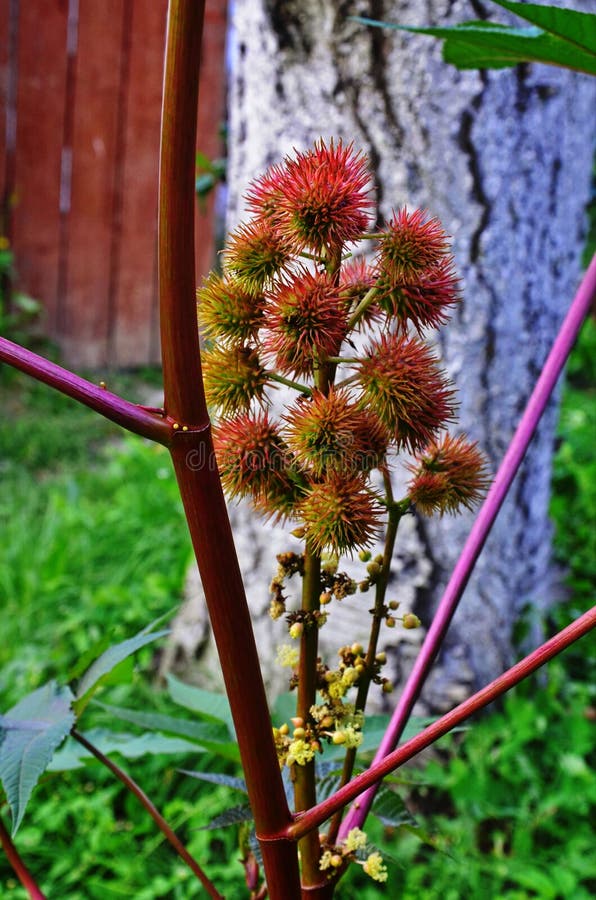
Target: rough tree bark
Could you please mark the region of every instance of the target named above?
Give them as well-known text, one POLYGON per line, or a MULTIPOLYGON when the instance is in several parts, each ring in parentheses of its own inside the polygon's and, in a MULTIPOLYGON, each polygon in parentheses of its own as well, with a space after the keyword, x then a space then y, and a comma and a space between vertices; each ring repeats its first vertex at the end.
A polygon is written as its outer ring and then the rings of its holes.
MULTIPOLYGON (((444 361, 459 390, 461 428, 482 445, 496 470, 577 283, 596 127, 593 116, 596 80, 540 65, 497 72, 461 74, 441 61, 439 45, 431 39, 364 27, 349 20, 350 15, 362 15, 414 25, 445 23, 486 16, 480 2, 351 0, 238 0, 234 3, 229 136, 229 224, 232 228, 244 214, 242 195, 250 179, 294 148, 304 149, 318 137, 341 137, 367 152, 372 164, 381 220, 402 204, 424 207, 440 217, 453 240, 459 270, 464 278, 464 304, 438 338, 444 361)), ((434 676, 427 685, 426 701, 438 709, 500 673, 512 659, 512 627, 526 604, 542 611, 552 599, 548 502, 556 411, 554 403, 545 417, 456 615, 434 676)), ((427 623, 472 522, 466 517, 437 521, 409 517, 401 523, 396 556, 395 593, 427 623)), ((251 554, 245 561, 263 650, 284 638, 267 619, 266 582, 274 569, 273 546, 281 540, 265 527, 260 531, 242 508, 234 514, 251 554)), ((388 645, 398 673, 413 655, 410 635, 394 634, 388 645)), ((359 615, 354 603, 347 636, 351 642, 359 615)))

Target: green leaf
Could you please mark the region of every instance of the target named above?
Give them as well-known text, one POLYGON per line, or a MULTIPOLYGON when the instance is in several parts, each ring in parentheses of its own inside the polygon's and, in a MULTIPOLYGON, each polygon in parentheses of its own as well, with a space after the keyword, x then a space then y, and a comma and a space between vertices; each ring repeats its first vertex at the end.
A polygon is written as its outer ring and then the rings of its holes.
POLYGON ((546 31, 596 55, 596 15, 549 5, 514 2, 510 0, 491 0, 496 4, 541 28, 546 31))
POLYGON ((0 778, 12 813, 13 835, 19 827, 32 792, 40 777, 47 768, 57 748, 68 734, 76 720, 71 707, 73 696, 69 688, 57 685, 54 680, 28 695, 0 718, 0 778))
POLYGON ((235 736, 235 732, 229 703, 225 695, 209 691, 183 683, 169 673, 167 677, 169 694, 175 703, 201 715, 207 719, 225 723, 228 727, 231 736, 235 736))
POLYGON ((158 731, 184 737, 199 743, 206 741, 210 743, 227 743, 229 739, 228 728, 221 723, 211 722, 196 722, 171 716, 149 712, 145 713, 130 709, 112 706, 95 701, 93 705, 100 708, 110 716, 130 723, 150 731, 158 731))
POLYGON ((397 827, 407 824, 416 824, 415 820, 408 810, 403 800, 397 793, 387 786, 382 785, 377 792, 371 811, 381 822, 386 827, 397 827))
POLYGON ((168 634, 170 630, 163 630, 155 632, 147 633, 147 629, 144 629, 135 636, 109 648, 93 663, 83 676, 77 688, 75 708, 79 715, 99 686, 102 679, 106 676, 120 663, 144 646, 168 634))
POLYGON ((218 828, 227 827, 252 820, 253 816, 251 809, 248 805, 244 805, 231 808, 220 815, 217 816, 207 825, 198 830, 213 830, 218 828))
MULTIPOLYGON (((195 744, 180 738, 174 738, 157 733, 146 733, 142 735, 134 735, 127 733, 115 733, 105 729, 98 728, 85 731, 85 737, 105 755, 119 754, 128 759, 136 759, 144 756, 165 754, 169 755, 182 754, 188 755, 204 752, 195 744)), ((95 757, 74 739, 69 739, 63 748, 55 754, 48 768, 49 771, 64 771, 79 768, 89 762, 94 761, 95 757)))
POLYGON ((243 779, 219 773, 214 773, 198 771, 179 770, 184 774, 194 778, 219 785, 223 785, 242 792, 247 793, 246 783, 243 779))
MULTIPOLYGON (((461 68, 501 68, 525 62, 540 62, 564 67, 596 75, 596 16, 580 13, 573 14, 582 17, 581 23, 561 24, 560 17, 544 17, 552 26, 544 31, 534 25, 528 28, 517 28, 496 23, 472 21, 449 27, 418 27, 406 26, 358 17, 357 21, 370 26, 387 28, 436 37, 444 40, 443 55, 444 60, 461 68), (568 37, 567 32, 575 36, 573 40, 568 37)), ((531 4, 521 4, 507 3, 503 0, 494 0, 506 8, 521 7, 525 12, 532 8, 539 10, 556 9, 549 7, 538 7, 531 4)), ((524 15, 526 19, 535 22, 541 17, 524 15)), ((573 11, 555 10, 566 14, 573 11)))

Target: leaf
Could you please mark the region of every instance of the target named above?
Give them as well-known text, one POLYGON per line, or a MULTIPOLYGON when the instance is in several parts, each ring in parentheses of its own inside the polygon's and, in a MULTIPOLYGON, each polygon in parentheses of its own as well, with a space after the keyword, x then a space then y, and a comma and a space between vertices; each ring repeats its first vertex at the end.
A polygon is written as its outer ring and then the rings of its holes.
POLYGON ((12 814, 13 834, 15 834, 22 820, 28 801, 40 777, 47 768, 56 750, 75 723, 75 716, 71 706, 74 698, 69 688, 57 685, 55 681, 51 681, 28 695, 0 718, 0 777, 12 814))
POLYGON ((211 722, 195 722, 185 719, 150 712, 146 713, 124 708, 112 706, 95 701, 93 707, 98 707, 111 716, 138 726, 143 729, 182 736, 199 743, 206 741, 210 743, 227 743, 229 739, 227 727, 221 723, 211 722))
POLYGON ((253 815, 249 805, 243 805, 228 809, 223 813, 215 817, 208 825, 204 826, 198 830, 213 830, 218 828, 227 827, 252 820, 253 815))
POLYGON ((219 785, 223 785, 242 792, 247 793, 247 787, 244 779, 231 776, 220 773, 213 773, 197 771, 178 770, 184 774, 194 778, 219 785))
POLYGON ((380 822, 386 827, 398 827, 406 824, 411 825, 415 825, 416 821, 408 810, 402 798, 396 792, 382 784, 376 795, 371 811, 380 822))
POLYGON ((538 26, 545 31, 557 36, 596 55, 596 15, 549 5, 514 2, 510 0, 491 0, 497 5, 538 26))
MULTIPOLYGON (((97 728, 85 731, 85 737, 106 755, 117 753, 128 759, 135 759, 149 755, 197 754, 204 751, 195 744, 180 738, 173 738, 157 733, 148 733, 141 735, 133 735, 126 733, 115 733, 105 729, 97 728)), ((57 752, 48 768, 49 771, 64 771, 79 768, 96 758, 75 740, 71 739, 66 744, 64 748, 57 752)))
POLYGON ((236 737, 229 702, 225 695, 209 691, 193 686, 185 684, 169 674, 167 678, 169 693, 174 702, 201 715, 205 718, 218 722, 224 722, 228 727, 231 736, 236 737))
MULTIPOLYGON (((461 68, 501 68, 525 62, 540 62, 564 67, 596 75, 596 39, 583 35, 596 32, 596 16, 575 13, 592 21, 591 25, 571 28, 580 38, 572 42, 556 33, 548 33, 535 26, 519 28, 483 21, 465 22, 451 27, 420 27, 406 26, 359 17, 355 19, 362 24, 393 29, 436 37, 444 40, 443 55, 444 60, 461 68)), ((527 11, 533 4, 511 4, 506 7, 520 7, 527 11)), ((493 0, 504 7, 506 0, 493 0)), ((549 9, 549 7, 533 7, 537 9, 549 9)), ((557 10, 561 13, 574 12, 557 10)))
POLYGON ((144 646, 168 634, 170 630, 164 630, 147 633, 146 628, 135 636, 109 648, 93 663, 83 676, 77 688, 75 708, 79 714, 89 701, 92 695, 99 686, 99 682, 107 675, 120 663, 144 646))

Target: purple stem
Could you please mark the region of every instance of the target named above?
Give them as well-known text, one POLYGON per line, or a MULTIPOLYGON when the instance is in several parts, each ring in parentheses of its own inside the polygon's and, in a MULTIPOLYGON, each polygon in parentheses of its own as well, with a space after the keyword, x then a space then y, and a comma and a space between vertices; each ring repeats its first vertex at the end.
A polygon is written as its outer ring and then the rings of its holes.
MULTIPOLYGON (((444 593, 415 663, 373 762, 373 766, 387 756, 396 747, 447 631, 475 564, 518 469, 584 320, 596 295, 596 258, 595 254, 576 294, 526 407, 525 411, 467 540, 444 593)), ((359 797, 346 816, 339 833, 339 839, 345 838, 351 828, 360 827, 366 818, 378 788, 376 784, 359 797)))
POLYGON ((0 360, 87 406, 130 431, 169 447, 172 435, 172 422, 162 416, 149 411, 110 392, 106 389, 82 378, 54 363, 0 336, 0 360))

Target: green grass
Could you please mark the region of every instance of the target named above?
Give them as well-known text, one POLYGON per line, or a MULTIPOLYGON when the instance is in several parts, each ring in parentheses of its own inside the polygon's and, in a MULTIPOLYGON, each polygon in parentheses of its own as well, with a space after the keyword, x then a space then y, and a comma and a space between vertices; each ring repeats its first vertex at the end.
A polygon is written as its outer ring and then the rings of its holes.
MULTIPOLYGON (((0 709, 4 709, 50 677, 63 677, 105 639, 113 644, 179 604, 190 550, 177 490, 166 451, 122 433, 93 414, 29 380, 0 369, 0 402, 4 413, 0 429, 0 600, 3 639, 0 643, 0 709)), ((441 761, 404 773, 410 784, 400 789, 427 836, 427 844, 406 829, 386 830, 373 822, 367 827, 371 839, 384 845, 389 860, 391 893, 374 885, 354 866, 338 891, 339 900, 369 900, 384 895, 433 900, 583 900, 596 892, 589 814, 596 805, 595 785, 589 774, 596 663, 593 639, 588 638, 566 652, 544 675, 512 692, 499 710, 475 723, 466 735, 440 743, 441 761)), ((76 900, 133 897, 137 900, 182 899, 205 896, 132 797, 93 762, 82 769, 45 779, 37 790, 17 838, 20 851, 50 897, 76 900)), ((556 555, 566 567, 571 599, 555 614, 557 628, 592 602, 596 575, 594 519, 596 468, 593 451, 596 325, 589 321, 573 358, 563 405, 554 480, 553 515, 557 525, 556 555)), ((145 757, 123 764, 147 790, 230 900, 246 895, 233 832, 201 831, 202 824, 238 800, 224 790, 179 775, 178 767, 223 770, 222 762, 205 754, 199 758, 145 757)), ((173 708, 151 682, 153 649, 139 652, 133 685, 112 687, 105 698, 108 702, 171 713, 173 708)), ((27 897, 0 856, 0 897, 27 897)), ((114 387, 135 400, 156 377, 149 373, 142 379, 120 378, 114 387)))

